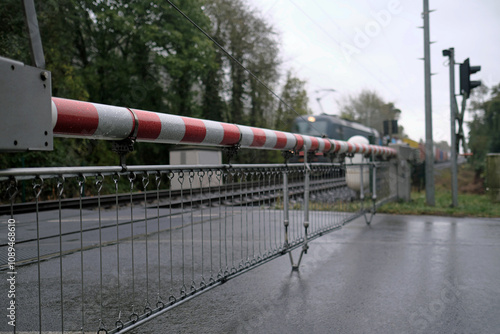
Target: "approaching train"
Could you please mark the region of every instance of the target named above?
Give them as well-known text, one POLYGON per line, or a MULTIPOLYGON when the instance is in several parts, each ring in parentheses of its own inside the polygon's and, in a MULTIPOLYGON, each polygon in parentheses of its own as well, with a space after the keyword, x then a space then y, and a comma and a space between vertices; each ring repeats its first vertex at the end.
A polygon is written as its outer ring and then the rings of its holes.
POLYGON ((333 115, 321 114, 322 115, 296 117, 292 126, 292 132, 302 134, 313 136, 322 137, 324 136, 331 139, 341 140, 346 141, 350 138, 357 135, 367 138, 371 144, 377 145, 381 145, 381 137, 377 130, 370 128, 359 123, 347 121, 339 118, 338 116, 333 115))
MULTIPOLYGON (((381 138, 377 130, 363 125, 359 123, 344 120, 334 115, 321 114, 320 115, 296 117, 292 126, 291 132, 301 134, 319 137, 325 137, 337 140, 347 141, 354 136, 362 136, 368 139, 370 144, 379 145, 382 143, 381 138)), ((330 160, 322 154, 324 153, 316 153, 310 162, 326 162, 330 160)), ((298 156, 291 159, 291 162, 303 162, 303 152, 300 152, 298 156)))
MULTIPOLYGON (((363 125, 359 123, 344 120, 334 115, 320 114, 322 115, 314 115, 297 117, 294 121, 291 131, 296 133, 320 137, 325 137, 333 139, 346 141, 350 138, 357 135, 367 138, 371 144, 378 145, 383 145, 381 136, 377 130, 363 125)), ((419 150, 420 154, 420 161, 425 161, 425 145, 407 138, 401 140, 410 146, 419 150)), ((442 150, 434 146, 434 160, 436 163, 449 161, 449 151, 442 150)))

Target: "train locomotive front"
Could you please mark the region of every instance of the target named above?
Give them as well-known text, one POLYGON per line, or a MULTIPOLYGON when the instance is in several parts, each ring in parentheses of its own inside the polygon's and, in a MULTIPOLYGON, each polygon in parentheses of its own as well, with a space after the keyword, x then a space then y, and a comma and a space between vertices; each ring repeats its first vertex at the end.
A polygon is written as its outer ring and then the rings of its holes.
MULTIPOLYGON (((355 136, 362 136, 368 139, 369 143, 375 145, 381 145, 382 143, 378 130, 363 125, 359 123, 344 120, 334 115, 320 114, 322 115, 307 115, 298 117, 295 119, 291 129, 293 133, 319 137, 324 137, 332 139, 346 141, 355 136)), ((330 160, 321 153, 316 153, 311 162, 325 162, 330 160)), ((297 163, 303 161, 302 151, 301 155, 294 159, 297 163)))

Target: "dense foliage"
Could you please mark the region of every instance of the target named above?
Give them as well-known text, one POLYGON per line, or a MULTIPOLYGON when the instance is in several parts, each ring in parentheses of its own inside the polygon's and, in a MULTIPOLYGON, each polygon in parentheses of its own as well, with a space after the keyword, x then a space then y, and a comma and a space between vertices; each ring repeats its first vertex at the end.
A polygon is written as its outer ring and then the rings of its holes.
MULTIPOLYGON (((305 83, 289 73, 282 80, 279 56, 278 38, 272 26, 241 0, 178 0, 173 2, 203 30, 209 33, 219 44, 259 78, 258 82, 165 1, 156 3, 142 0, 117 0, 103 1, 81 0, 47 0, 36 2, 39 23, 48 70, 52 72, 53 96, 135 108, 234 123, 287 130, 283 125, 288 123, 291 111, 281 104, 264 85, 285 95, 289 105, 299 105, 300 113, 307 113, 307 95, 304 88, 305 83), (284 83, 283 89, 278 86, 280 82, 284 83)), ((104 141, 55 139, 55 151, 48 153, 11 153, 0 156, 2 166, 16 167, 20 166, 89 165, 116 164, 119 158, 110 149, 110 143, 104 141)), ((3 0, 0 4, 0 55, 30 64, 29 47, 21 0, 3 0)), ((137 143, 136 149, 128 159, 128 163, 153 164, 168 163, 168 145, 137 143)), ((239 161, 246 161, 253 158, 239 155, 239 161)))
POLYGON ((500 153, 500 84, 490 90, 483 86, 473 92, 470 110, 472 114, 472 121, 469 122, 469 147, 473 155, 469 158, 478 176, 484 172, 486 155, 489 153, 500 153))

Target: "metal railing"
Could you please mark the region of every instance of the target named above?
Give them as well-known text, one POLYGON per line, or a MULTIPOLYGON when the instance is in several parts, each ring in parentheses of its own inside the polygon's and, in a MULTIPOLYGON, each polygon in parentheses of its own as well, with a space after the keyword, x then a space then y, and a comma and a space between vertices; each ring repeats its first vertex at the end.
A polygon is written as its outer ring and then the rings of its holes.
POLYGON ((238 125, 52 97, 52 123, 54 136, 112 140, 122 166, 0 169, 0 189, 6 201, 0 208, 0 271, 5 272, 9 280, 2 280, 1 288, 8 292, 4 305, 9 305, 8 322, 1 322, 0 331, 77 332, 117 333, 127 331, 249 270, 280 256, 289 254, 292 269, 297 270, 313 239, 339 228, 357 217, 364 216, 368 224, 380 203, 397 197, 397 165, 393 161, 375 162, 375 157, 390 158, 397 154, 396 149, 238 125), (304 164, 181 166, 126 166, 124 157, 136 141, 224 147, 232 153, 240 147, 246 148, 304 152, 304 164), (336 156, 341 163, 307 163, 308 155, 316 153, 336 156), (354 155, 365 162, 345 164, 345 158, 354 155), (30 199, 32 203, 20 203, 20 198, 30 199))
MULTIPOLYGON (((289 255, 292 269, 297 270, 313 239, 332 231, 363 215, 368 223, 379 204, 397 197, 396 164, 390 161, 374 162, 376 158, 388 159, 398 154, 393 148, 330 139, 115 106, 51 97, 51 73, 41 69, 43 62, 35 62, 36 68, 0 56, 3 72, 3 123, 1 151, 53 150, 53 137, 82 138, 113 141, 113 150, 120 155, 120 166, 0 169, 0 271, 6 274, 0 286, 4 292, 2 305, 7 305, 7 321, 0 322, 0 332, 86 332, 109 333, 125 332, 247 271, 282 255, 289 255), (304 152, 305 164, 181 166, 126 166, 125 157, 136 142, 187 144, 221 147, 233 152, 240 148, 279 150, 289 153, 304 152), (352 155, 371 159, 359 164, 330 163, 307 164, 307 156, 315 153, 335 157, 339 162, 352 155), (296 262, 291 252, 296 249, 299 254, 296 262)), ((32 9, 25 17, 37 17, 32 9)), ((30 31, 39 31, 35 24, 30 31)))
MULTIPOLYGON (((13 169, 0 171, 1 189, 12 212, 2 218, 0 237, 0 269, 15 278, 15 318, 17 331, 42 331, 114 333, 127 331, 257 266, 288 253, 294 270, 298 267, 312 240, 324 234, 340 228, 357 217, 365 215, 369 224, 369 217, 382 202, 396 198, 396 188, 394 184, 396 165, 392 162, 368 162, 350 165, 333 163, 302 164, 188 166, 128 166, 126 171, 119 167, 100 167, 13 169), (16 213, 16 205, 21 182, 29 184, 34 198, 34 213, 16 213), (59 203, 56 210, 40 211, 45 198, 59 203), (89 209, 82 204, 88 198, 97 199, 97 206, 89 209), (76 207, 63 208, 66 197, 74 197, 76 207), (299 252, 295 260, 291 254, 295 248, 299 252), (352 187, 352 173, 357 184, 352 187)), ((2 279, 3 290, 8 292, 10 283, 2 279)), ((13 329, 2 322, 0 331, 13 329)))

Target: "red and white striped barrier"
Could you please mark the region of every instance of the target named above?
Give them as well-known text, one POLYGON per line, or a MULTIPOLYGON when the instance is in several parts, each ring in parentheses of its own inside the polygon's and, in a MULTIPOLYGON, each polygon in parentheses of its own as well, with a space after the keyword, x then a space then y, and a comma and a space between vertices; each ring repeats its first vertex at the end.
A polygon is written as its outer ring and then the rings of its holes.
POLYGON ((308 150, 326 153, 355 153, 368 154, 372 153, 383 156, 396 156, 396 151, 391 148, 379 146, 354 143, 272 130, 192 118, 174 115, 72 100, 52 97, 53 127, 54 135, 58 137, 65 137, 88 138, 110 140, 121 140, 130 137, 135 137, 137 141, 177 144, 181 143, 217 146, 230 146, 239 145, 244 148, 284 150, 291 150, 302 151, 305 145, 308 150))

